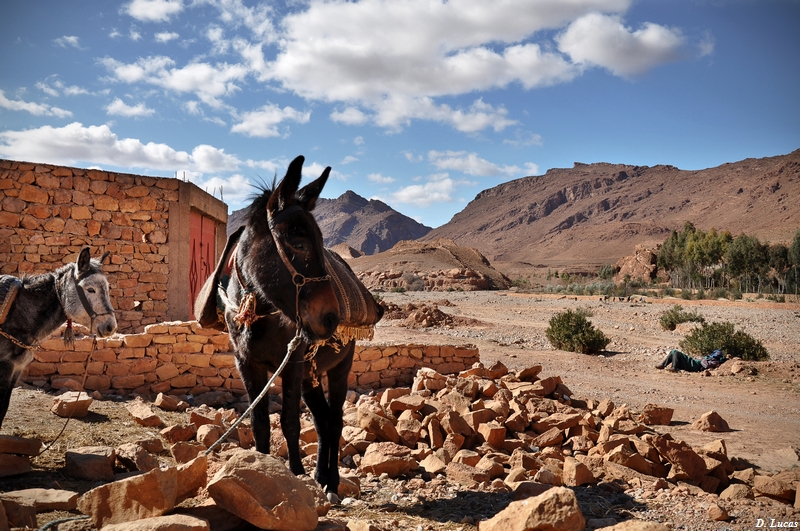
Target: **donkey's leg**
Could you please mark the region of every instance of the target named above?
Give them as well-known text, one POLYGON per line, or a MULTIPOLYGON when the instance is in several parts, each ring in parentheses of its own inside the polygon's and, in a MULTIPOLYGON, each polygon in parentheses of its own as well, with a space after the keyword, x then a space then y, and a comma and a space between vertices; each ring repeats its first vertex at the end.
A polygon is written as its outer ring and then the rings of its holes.
POLYGON ((344 357, 337 365, 328 370, 327 374, 328 386, 328 400, 326 401, 321 386, 315 389, 308 386, 309 390, 304 393, 304 398, 314 417, 315 427, 319 437, 317 465, 315 479, 325 488, 328 493, 338 494, 338 488, 340 480, 338 467, 339 461, 339 448, 343 425, 343 406, 346 399, 348 377, 352 364, 355 343, 351 342, 341 349, 344 357))
POLYGON ((330 433, 331 410, 328 403, 325 398, 322 386, 313 387, 311 381, 303 381, 303 399, 311 412, 318 438, 318 446, 317 461, 315 475, 315 479, 324 489, 329 483, 329 468, 331 440, 329 433, 330 433))
POLYGON ((8 361, 0 362, 0 427, 2 427, 3 421, 6 415, 8 409, 13 388, 21 372, 22 371, 14 371, 14 365, 8 361))
POLYGON ((282 398, 281 427, 288 447, 290 470, 297 476, 305 473, 300 456, 299 448, 300 426, 300 408, 301 386, 303 363, 288 362, 281 373, 282 383, 282 398))
MULTIPOLYGON (((267 396, 251 411, 251 420, 256 450, 265 454, 269 454, 270 450, 270 434, 269 401, 267 396)), ((251 402, 259 395, 267 383, 269 378, 269 374, 265 367, 252 363, 237 363, 240 375, 251 402)))

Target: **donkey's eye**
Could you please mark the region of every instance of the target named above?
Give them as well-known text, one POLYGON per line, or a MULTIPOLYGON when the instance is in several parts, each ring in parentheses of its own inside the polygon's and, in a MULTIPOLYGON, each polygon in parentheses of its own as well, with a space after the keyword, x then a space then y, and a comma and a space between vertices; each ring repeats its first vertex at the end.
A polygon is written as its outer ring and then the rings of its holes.
POLYGON ((93 294, 95 293, 95 289, 90 287, 91 288, 87 288, 87 290, 88 292, 93 294))

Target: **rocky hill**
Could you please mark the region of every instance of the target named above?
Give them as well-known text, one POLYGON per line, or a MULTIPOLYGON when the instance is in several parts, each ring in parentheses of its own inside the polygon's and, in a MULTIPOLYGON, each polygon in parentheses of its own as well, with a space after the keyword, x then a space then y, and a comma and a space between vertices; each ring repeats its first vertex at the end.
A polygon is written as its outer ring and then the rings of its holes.
POLYGON ((448 223, 429 232, 422 241, 450 238, 458 245, 476 248, 505 273, 534 265, 595 271, 604 264, 613 264, 631 253, 637 245, 652 247, 664 241, 672 230, 680 230, 687 220, 704 231, 713 228, 737 234, 753 234, 763 241, 789 243, 800 223, 800 149, 787 155, 729 163, 705 170, 689 171, 662 165, 652 167, 602 163, 587 164, 575 163, 572 169, 550 169, 545 175, 522 178, 483 191, 448 223))
POLYGON ((476 249, 456 245, 452 240, 441 239, 428 242, 402 241, 388 251, 370 256, 364 256, 347 261, 368 289, 389 290, 402 288, 411 291, 465 291, 503 289, 510 287, 511 283, 507 277, 493 267, 485 257, 476 249))
POLYGON ((389 250, 398 242, 404 240, 415 240, 427 234, 431 229, 400 213, 379 200, 368 200, 351 191, 348 191, 336 199, 328 199, 320 198, 314 211, 314 215, 324 236, 324 245, 329 248, 343 243, 360 252, 369 255, 389 250))
MULTIPOLYGON (((432 229, 400 213, 379 200, 367 200, 350 190, 335 199, 320 198, 313 213, 322 232, 325 247, 332 248, 343 244, 361 254, 373 254, 388 250, 398 242, 404 240, 415 240, 427 234, 432 229)), ((227 232, 228 236, 243 223, 244 209, 233 212, 229 217, 227 232)))

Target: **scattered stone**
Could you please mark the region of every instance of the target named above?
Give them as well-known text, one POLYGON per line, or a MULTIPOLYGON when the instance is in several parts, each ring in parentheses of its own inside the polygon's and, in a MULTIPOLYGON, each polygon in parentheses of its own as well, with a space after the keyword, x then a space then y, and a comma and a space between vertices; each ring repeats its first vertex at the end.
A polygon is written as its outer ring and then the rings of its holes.
POLYGON ((692 429, 697 430, 711 432, 727 432, 731 431, 728 424, 719 414, 712 410, 704 414, 691 425, 692 429))
POLYGON ((25 499, 20 499, 6 498, 0 495, 0 505, 2 505, 8 528, 37 528, 36 509, 35 505, 31 500, 25 499))
POLYGON ((370 472, 378 476, 385 473, 390 477, 396 477, 400 475, 408 473, 415 461, 411 456, 411 450, 404 446, 390 442, 371 443, 366 451, 358 469, 363 472, 370 472))
POLYGON ((12 476, 26 473, 31 470, 30 458, 26 455, 0 454, 0 477, 12 476))
POLYGON ((513 501, 507 507, 490 519, 480 522, 480 531, 520 531, 540 529, 571 531, 582 531, 585 527, 585 520, 581 512, 574 492, 570 489, 563 487, 554 487, 539 495, 519 501, 513 501))
POLYGON ((158 459, 150 454, 138 443, 126 443, 119 447, 115 451, 117 461, 126 469, 132 471, 136 470, 146 472, 159 467, 158 459))
POLYGON ((188 442, 178 442, 170 447, 170 452, 174 458, 178 463, 187 463, 191 461, 207 450, 207 447, 202 444, 197 442, 190 441, 188 442))
POLYGON ((639 421, 647 425, 669 425, 674 413, 674 409, 656 405, 657 404, 648 403, 644 407, 642 412, 638 418, 639 421))
POLYGON ((765 496, 785 502, 793 502, 795 498, 795 489, 791 485, 784 482, 768 476, 756 475, 754 479, 752 489, 755 494, 765 496))
POLYGON ((178 424, 163 428, 160 432, 160 434, 167 442, 172 443, 190 441, 195 439, 197 432, 197 427, 192 423, 188 424, 178 424))
POLYGON ((77 507, 78 493, 71 491, 55 489, 35 488, 0 493, 0 498, 5 499, 11 499, 23 502, 25 505, 34 504, 37 513, 49 511, 68 511, 73 510, 77 507))
POLYGON ((176 500, 178 472, 175 468, 162 469, 157 468, 149 472, 99 486, 82 495, 78 502, 78 509, 84 514, 89 515, 95 527, 100 528, 106 525, 139 520, 162 515, 173 508, 176 500))
POLYGON ((709 505, 707 512, 709 518, 714 521, 726 521, 730 518, 728 512, 722 507, 715 503, 709 505))
POLYGON ((51 408, 51 412, 63 418, 82 418, 88 415, 90 406, 94 400, 86 392, 71 391, 55 397, 51 408))
POLYGON ((94 446, 71 449, 65 452, 65 464, 64 473, 69 476, 80 479, 84 479, 92 481, 109 481, 113 479, 114 473, 113 468, 116 458, 116 454, 113 448, 102 446, 94 446))
POLYGON ((154 405, 165 411, 178 411, 180 406, 181 402, 185 403, 176 397, 172 395, 166 395, 162 393, 159 393, 154 401, 154 405))
POLYGON ((208 521, 204 519, 184 514, 175 514, 167 516, 161 516, 146 518, 140 520, 108 525, 102 528, 105 531, 210 531, 211 528, 208 521))
POLYGON ((7 435, 0 435, 0 454, 16 454, 29 456, 33 457, 38 456, 42 448, 42 443, 38 439, 34 439, 7 435))
POLYGON ((152 411, 151 407, 139 399, 136 399, 126 405, 126 408, 137 423, 146 427, 158 427, 163 426, 163 421, 152 411))

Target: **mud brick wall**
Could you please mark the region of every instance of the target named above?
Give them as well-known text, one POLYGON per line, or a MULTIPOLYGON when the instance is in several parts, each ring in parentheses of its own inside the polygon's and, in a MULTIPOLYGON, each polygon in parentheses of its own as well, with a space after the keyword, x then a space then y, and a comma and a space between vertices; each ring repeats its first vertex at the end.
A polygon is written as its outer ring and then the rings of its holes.
MULTIPOLYGON (((146 326, 143 333, 125 334, 98 340, 97 347, 92 352, 92 340, 87 337, 76 340, 74 347, 67 347, 59 336, 46 340, 34 354, 34 359, 22 375, 22 381, 39 387, 64 388, 71 384, 67 380, 81 381, 89 358, 85 389, 116 394, 198 394, 214 390, 223 390, 238 394, 245 392, 236 367, 228 335, 218 331, 201 328, 196 321, 160 323, 146 326)), ((410 385, 419 367, 431 367, 442 373, 455 373, 466 369, 479 360, 478 348, 471 346, 380 345, 368 343, 357 344, 349 384, 351 388, 375 388, 410 385)))
POLYGON ((22 275, 47 273, 75 260, 82 246, 91 245, 93 256, 98 257, 105 251, 111 252, 110 262, 103 266, 111 286, 112 305, 116 309, 119 332, 141 332, 145 325, 166 321, 190 319, 188 289, 189 251, 189 210, 207 213, 220 223, 217 249, 224 247, 227 206, 190 183, 171 178, 162 178, 23 162, 0 159, 0 274, 22 275))

